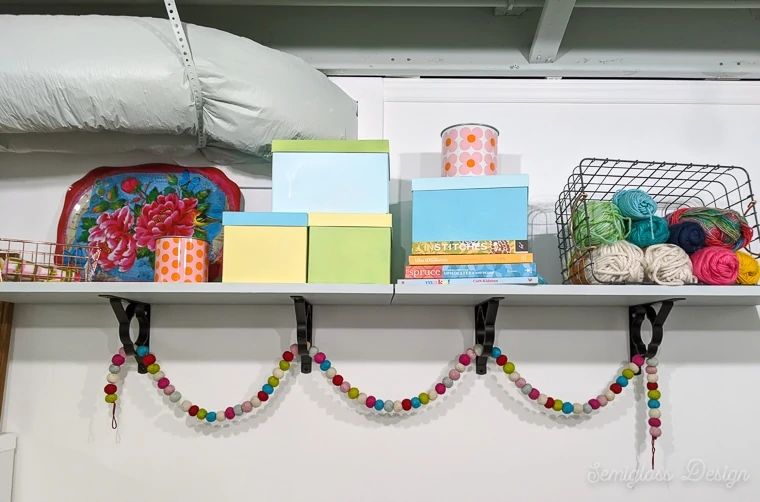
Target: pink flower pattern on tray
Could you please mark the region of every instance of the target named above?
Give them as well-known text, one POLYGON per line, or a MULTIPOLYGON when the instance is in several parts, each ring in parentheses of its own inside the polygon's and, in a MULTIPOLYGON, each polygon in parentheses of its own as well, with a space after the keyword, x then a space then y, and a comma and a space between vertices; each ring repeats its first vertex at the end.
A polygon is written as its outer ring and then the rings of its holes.
POLYGON ((166 195, 159 195, 156 200, 143 206, 141 214, 138 219, 135 228, 135 238, 139 247, 146 247, 151 251, 155 251, 156 239, 163 236, 188 237, 193 235, 195 228, 194 218, 199 213, 196 209, 198 202, 197 198, 188 198, 180 199, 176 193, 170 193, 166 195))
POLYGON ((493 175, 498 174, 497 160, 498 156, 498 131, 490 126, 474 124, 464 124, 457 126, 453 126, 442 133, 442 140, 441 175, 445 177, 458 176, 470 176, 493 175))
POLYGON ((123 207, 110 213, 103 213, 97 218, 95 226, 90 229, 89 236, 89 244, 100 248, 99 264, 104 270, 109 271, 117 268, 122 272, 129 270, 135 263, 137 252, 137 245, 135 239, 130 232, 134 219, 132 213, 128 207, 123 207))

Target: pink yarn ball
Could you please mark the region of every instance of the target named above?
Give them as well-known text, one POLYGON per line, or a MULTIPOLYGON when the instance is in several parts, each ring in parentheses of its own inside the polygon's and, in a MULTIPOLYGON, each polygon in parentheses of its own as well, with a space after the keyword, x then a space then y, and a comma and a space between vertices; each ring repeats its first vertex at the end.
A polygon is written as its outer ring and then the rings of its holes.
POLYGON ((373 408, 376 402, 376 398, 373 396, 368 396, 365 402, 366 407, 369 408, 373 408))
POLYGON ((463 364, 461 365, 467 366, 470 364, 471 360, 471 359, 467 354, 463 354, 459 356, 459 363, 463 364))
POLYGON ((127 356, 125 349, 122 347, 118 349, 118 354, 124 358, 128 357, 127 356))
POLYGON ((662 432, 660 428, 658 427, 651 427, 650 430, 650 434, 653 438, 657 438, 661 436, 662 432))
POLYGON ((168 396, 174 393, 176 389, 175 388, 173 385, 167 385, 163 390, 164 394, 168 396))
POLYGON ((241 404, 241 407, 243 411, 243 412, 248 413, 252 411, 253 410, 253 406, 251 402, 250 401, 246 401, 241 404))
POLYGON ((460 377, 460 372, 455 369, 451 369, 448 375, 449 377, 450 378, 455 381, 459 379, 460 377))
POLYGON ((349 382, 345 381, 340 385, 340 388, 341 392, 346 393, 350 390, 351 387, 349 382))
POLYGON ((115 354, 112 358, 111 362, 115 365, 120 366, 124 364, 125 362, 125 358, 118 354, 115 354))
POLYGON ((435 385, 435 390, 437 393, 437 394, 441 395, 445 394, 446 390, 446 387, 441 383, 439 383, 435 385))
POLYGON ((468 349, 467 348, 466 354, 469 358, 471 362, 472 361, 475 360, 477 356, 475 352, 472 348, 468 349))
POLYGON ((298 354, 298 345, 296 344, 292 344, 289 349, 291 353, 295 356, 299 355, 298 354))
POLYGON ((588 403, 591 407, 594 410, 598 409, 601 405, 599 401, 596 399, 590 399, 588 402, 588 403))
POLYGON ((649 374, 656 374, 657 372, 657 368, 654 366, 647 366, 646 369, 646 373, 649 374))
POLYGON ((635 364, 640 367, 644 365, 645 361, 643 356, 637 354, 633 356, 632 361, 635 364))
POLYGON ((162 377, 157 383, 158 388, 163 389, 167 387, 170 383, 169 379, 165 377, 162 377))
POLYGON ((661 420, 658 418, 650 418, 648 422, 651 427, 658 427, 658 429, 661 425, 661 420))
POLYGON ((735 283, 739 272, 739 260, 735 253, 729 249, 718 247, 706 247, 697 251, 691 255, 691 259, 695 275, 702 283, 710 285, 729 285, 735 283))
POLYGON ((227 407, 224 413, 224 414, 227 419, 231 419, 230 420, 235 418, 235 413, 233 408, 231 407, 227 407))
POLYGON ((519 378, 515 383, 515 385, 519 388, 523 388, 527 383, 525 379, 523 378, 519 378))
POLYGON ((533 400, 535 400, 539 397, 540 393, 537 389, 533 388, 529 394, 529 398, 533 400))
POLYGON ((318 364, 320 364, 326 360, 326 356, 324 353, 320 352, 314 356, 314 361, 318 364))
POLYGON ((601 407, 605 407, 608 403, 608 399, 603 395, 599 395, 596 399, 601 407))

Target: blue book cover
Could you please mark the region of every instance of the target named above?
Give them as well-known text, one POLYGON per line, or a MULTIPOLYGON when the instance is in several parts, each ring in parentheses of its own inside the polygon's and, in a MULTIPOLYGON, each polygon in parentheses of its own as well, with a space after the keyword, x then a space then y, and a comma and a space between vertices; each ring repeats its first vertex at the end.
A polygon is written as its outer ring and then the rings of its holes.
POLYGON ((443 265, 421 266, 407 266, 405 272, 405 279, 446 279, 469 278, 498 278, 521 277, 533 277, 537 276, 536 266, 534 262, 524 264, 487 264, 465 265, 443 265))

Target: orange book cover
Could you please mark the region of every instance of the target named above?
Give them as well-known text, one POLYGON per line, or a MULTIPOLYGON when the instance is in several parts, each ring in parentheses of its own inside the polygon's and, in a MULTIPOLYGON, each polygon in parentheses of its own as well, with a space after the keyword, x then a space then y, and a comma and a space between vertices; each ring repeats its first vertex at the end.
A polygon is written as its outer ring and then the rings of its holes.
POLYGON ((513 264, 532 263, 534 258, 532 253, 521 253, 519 254, 481 255, 410 255, 408 261, 409 265, 460 265, 483 264, 513 264))

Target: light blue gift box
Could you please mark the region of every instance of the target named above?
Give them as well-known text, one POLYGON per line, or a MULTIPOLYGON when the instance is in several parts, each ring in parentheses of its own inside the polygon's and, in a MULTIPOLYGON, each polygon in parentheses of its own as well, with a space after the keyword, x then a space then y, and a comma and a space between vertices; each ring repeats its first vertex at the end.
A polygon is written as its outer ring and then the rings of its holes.
POLYGON ((311 148, 323 151, 276 151, 273 144, 272 179, 272 212, 379 214, 389 213, 389 156, 386 142, 339 141, 333 142, 304 141, 299 142, 281 142, 284 146, 277 144, 278 148, 299 147, 303 149, 311 148), (341 148, 357 150, 368 146, 375 147, 380 146, 373 151, 333 151, 341 148))
POLYGON ((528 175, 508 175, 438 178, 424 178, 412 180, 412 242, 474 241, 489 240, 526 240, 528 236, 528 175))

